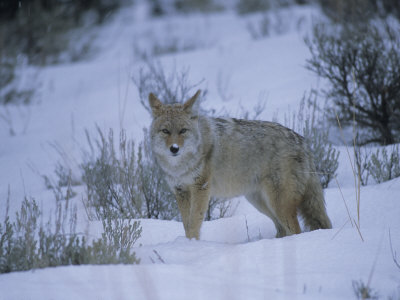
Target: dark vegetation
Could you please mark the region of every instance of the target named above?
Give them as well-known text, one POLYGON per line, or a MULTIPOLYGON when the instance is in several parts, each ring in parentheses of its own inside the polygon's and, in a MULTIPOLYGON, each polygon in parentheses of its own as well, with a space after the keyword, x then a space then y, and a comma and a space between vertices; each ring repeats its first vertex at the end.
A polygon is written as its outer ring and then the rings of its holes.
POLYGON ((307 68, 328 82, 328 86, 322 93, 326 100, 327 115, 331 124, 339 128, 340 132, 347 128, 352 128, 353 134, 351 141, 342 139, 342 143, 351 143, 354 147, 355 171, 362 185, 366 185, 371 177, 378 183, 392 179, 400 176, 399 148, 396 144, 400 142, 400 11, 400 2, 395 0, 319 0, 320 7, 330 21, 326 22, 318 22, 314 24, 312 35, 305 39, 311 53, 311 57, 307 62, 307 68), (372 145, 390 146, 373 151, 368 147, 372 145))
POLYGON ((372 23, 363 26, 359 25, 347 24, 336 29, 319 24, 314 26, 313 38, 306 40, 313 57, 308 62, 307 67, 321 77, 328 80, 330 87, 324 92, 327 100, 332 108, 330 118, 336 124, 336 113, 343 125, 348 126, 353 124, 359 129, 358 144, 363 145, 371 143, 386 145, 399 142, 400 128, 400 26, 380 22, 376 25, 372 23))
POLYGON ((128 2, 128 0, 86 0, 74 1, 52 0, 25 0, 20 1, 10 0, 1 0, 0 5, 0 105, 7 104, 30 104, 36 92, 35 87, 21 88, 17 84, 21 76, 18 71, 29 64, 38 67, 50 64, 72 62, 88 58, 92 53, 92 40, 95 36, 89 30, 95 26, 103 23, 115 11, 122 5, 128 2))

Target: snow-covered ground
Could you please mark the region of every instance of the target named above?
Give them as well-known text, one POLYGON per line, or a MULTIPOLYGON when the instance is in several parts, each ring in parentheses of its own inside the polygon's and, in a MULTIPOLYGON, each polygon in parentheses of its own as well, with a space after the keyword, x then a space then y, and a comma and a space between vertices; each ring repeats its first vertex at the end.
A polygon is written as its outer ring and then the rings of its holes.
MULTIPOLYGON (((0 275, 0 299, 354 299, 352 280, 361 280, 379 293, 383 300, 391 296, 400 297, 400 271, 393 262, 389 239, 390 230, 393 249, 400 252, 400 178, 378 185, 361 187, 360 224, 362 238, 353 223, 358 222, 354 181, 348 158, 344 147, 338 147, 341 151, 338 179, 340 190, 334 181, 325 192, 328 213, 333 223, 333 229, 303 233, 299 235, 276 239, 273 223, 240 198, 238 207, 232 217, 203 223, 200 242, 185 239, 182 224, 175 221, 142 220, 143 233, 134 251, 141 260, 140 265, 77 266, 61 267, 0 275)), ((239 112, 241 106, 251 111, 261 98, 267 100, 266 109, 260 117, 267 120, 274 118, 282 121, 285 113, 296 111, 304 93, 323 84, 304 67, 309 52, 303 41, 313 17, 320 14, 315 7, 298 7, 278 13, 288 25, 283 33, 256 40, 252 39, 248 29, 250 22, 256 23, 260 16, 254 15, 242 17, 228 11, 204 15, 172 16, 153 20, 143 15, 144 7, 124 8, 109 24, 100 28, 96 44, 100 52, 90 61, 47 67, 38 73, 40 101, 28 108, 9 108, 7 112, 12 118, 15 135, 10 137, 7 126, 0 129, 0 218, 4 214, 9 185, 11 191, 10 214, 19 209, 23 195, 30 195, 36 198, 45 211, 53 205, 52 195, 34 170, 44 174, 52 173, 59 156, 53 145, 64 151, 72 166, 81 156, 82 147, 86 144, 84 129, 94 132, 96 123, 101 128, 127 129, 128 136, 140 142, 143 134, 142 128, 150 125, 150 116, 139 102, 138 93, 130 78, 138 73, 142 64, 137 53, 152 47, 152 43, 167 43, 169 39, 183 40, 193 46, 192 50, 164 55, 159 58, 166 70, 190 67, 190 81, 194 83, 204 80, 200 87, 208 90, 205 108, 226 109, 233 115, 239 112), (221 86, 226 94, 220 95, 221 86)), ((78 193, 75 199, 79 204, 81 197, 78 193)))

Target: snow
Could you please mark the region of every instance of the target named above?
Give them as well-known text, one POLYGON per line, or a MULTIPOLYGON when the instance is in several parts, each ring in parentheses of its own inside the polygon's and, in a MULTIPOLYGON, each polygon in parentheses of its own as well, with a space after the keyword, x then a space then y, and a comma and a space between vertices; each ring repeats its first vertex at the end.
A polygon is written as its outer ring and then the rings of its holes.
MULTIPOLYGON (((306 232, 299 235, 276 239, 273 222, 258 212, 242 198, 238 198, 239 204, 233 217, 203 223, 200 241, 186 240, 181 222, 174 221, 140 220, 143 230, 134 250, 142 262, 138 265, 76 266, 51 268, 0 275, 0 299, 354 299, 352 280, 360 280, 367 283, 384 298, 393 295, 400 296, 400 271, 393 262, 389 239, 389 229, 394 250, 400 251, 400 179, 361 188, 360 217, 359 221, 362 240, 354 224, 358 223, 356 193, 351 166, 344 147, 337 147, 341 152, 338 176, 339 187, 333 181, 325 191, 328 214, 333 222, 333 229, 306 232)), ((311 16, 320 14, 314 7, 298 7, 289 11, 290 27, 284 34, 253 40, 246 28, 249 22, 255 22, 260 15, 241 17, 230 11, 206 15, 174 16, 152 19, 142 13, 143 7, 124 8, 110 23, 101 27, 96 42, 100 53, 89 61, 47 67, 40 71, 37 79, 40 83, 40 101, 26 108, 10 107, 7 112, 12 118, 16 136, 10 136, 7 127, 0 128, 0 213, 4 213, 9 185, 11 190, 10 215, 19 208, 24 195, 31 195, 37 199, 45 211, 51 211, 52 193, 44 187, 42 178, 36 174, 51 174, 60 155, 53 148, 61 149, 72 167, 78 165, 82 149, 87 146, 84 129, 94 132, 96 123, 103 130, 125 128, 129 136, 139 142, 143 135, 142 129, 150 125, 150 115, 139 103, 138 94, 130 78, 139 71, 141 63, 134 50, 135 41, 142 51, 151 47, 154 41, 167 42, 169 33, 195 45, 195 49, 160 56, 160 61, 168 69, 190 67, 190 80, 195 83, 205 79, 200 88, 209 90, 203 107, 220 111, 223 107, 234 116, 242 106, 249 110, 261 99, 267 99, 267 108, 259 118, 269 120, 276 118, 282 122, 284 113, 296 110, 304 93, 321 85, 318 79, 304 68, 309 53, 302 39, 311 21, 311 16), (220 94, 218 85, 225 85, 226 97, 220 94), (302 25, 298 29, 294 24, 300 20, 302 25)), ((99 235, 99 224, 91 222, 90 233, 99 235)), ((78 195, 75 199, 79 205, 82 192, 78 187, 78 195)), ((86 226, 87 220, 81 220, 81 226, 86 226)), ((80 204, 82 219, 85 212, 80 204)))

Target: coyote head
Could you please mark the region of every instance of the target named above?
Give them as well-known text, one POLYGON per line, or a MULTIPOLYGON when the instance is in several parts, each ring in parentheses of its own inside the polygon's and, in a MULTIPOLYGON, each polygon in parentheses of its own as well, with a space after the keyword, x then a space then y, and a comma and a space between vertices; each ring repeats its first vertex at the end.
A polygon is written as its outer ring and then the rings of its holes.
POLYGON ((170 164, 175 165, 183 158, 195 154, 200 142, 200 133, 198 127, 198 118, 197 114, 193 112, 193 106, 200 93, 199 89, 194 96, 182 104, 171 104, 165 105, 152 93, 149 94, 149 102, 152 112, 153 120, 150 131, 152 148, 153 152, 158 159, 165 160, 170 164))

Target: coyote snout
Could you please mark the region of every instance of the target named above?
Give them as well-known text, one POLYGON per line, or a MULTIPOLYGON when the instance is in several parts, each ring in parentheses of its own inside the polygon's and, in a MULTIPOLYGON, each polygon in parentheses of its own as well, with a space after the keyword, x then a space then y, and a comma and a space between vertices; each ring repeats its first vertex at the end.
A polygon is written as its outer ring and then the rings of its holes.
POLYGON ((177 144, 173 144, 170 148, 171 153, 175 156, 177 156, 179 151, 179 146, 177 144))
POLYGON ((298 211, 303 217, 305 225, 312 230, 322 228, 331 228, 331 223, 326 213, 322 188, 316 173, 312 155, 303 138, 293 131, 277 123, 262 121, 251 121, 232 118, 213 118, 200 115, 193 110, 193 106, 201 91, 199 91, 183 104, 163 105, 153 93, 148 96, 153 118, 150 133, 152 150, 157 162, 164 172, 170 187, 175 193, 179 209, 181 213, 186 237, 199 239, 201 225, 211 196, 226 198, 242 195, 261 212, 271 218, 275 225, 278 237, 300 233, 300 228, 297 216, 298 211))

